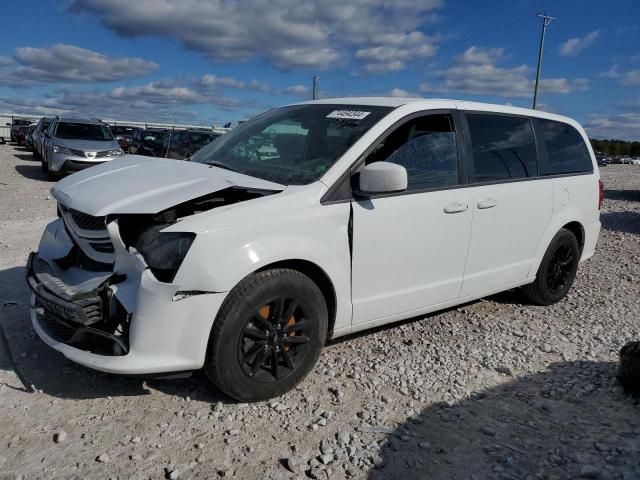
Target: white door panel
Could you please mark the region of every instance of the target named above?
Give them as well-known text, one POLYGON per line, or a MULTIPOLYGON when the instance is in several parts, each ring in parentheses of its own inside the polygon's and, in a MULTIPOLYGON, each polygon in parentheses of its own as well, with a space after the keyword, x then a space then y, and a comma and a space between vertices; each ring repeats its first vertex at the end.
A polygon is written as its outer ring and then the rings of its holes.
POLYGON ((458 298, 461 287, 471 228, 472 212, 468 188, 442 191, 393 196, 353 202, 353 260, 352 287, 354 324, 365 322, 458 298))
POLYGON ((465 270, 461 296, 470 295, 522 280, 527 277, 538 243, 550 220, 553 208, 553 183, 549 180, 536 180, 474 187, 470 188, 473 211, 472 233, 465 270))

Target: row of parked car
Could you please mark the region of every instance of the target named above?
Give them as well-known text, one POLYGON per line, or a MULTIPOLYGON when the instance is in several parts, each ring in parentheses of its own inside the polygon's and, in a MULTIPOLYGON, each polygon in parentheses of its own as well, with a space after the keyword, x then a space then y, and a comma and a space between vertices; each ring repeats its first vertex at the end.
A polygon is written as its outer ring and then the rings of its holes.
POLYGON ((43 117, 36 123, 25 124, 25 120, 18 120, 23 123, 12 124, 11 133, 11 140, 33 152, 34 157, 40 161, 42 170, 52 177, 59 177, 88 167, 126 153, 183 160, 189 158, 193 153, 207 145, 220 135, 208 129, 189 129, 181 130, 175 129, 145 128, 122 125, 109 125, 98 119, 55 118, 43 117))
POLYGON ((630 165, 632 164, 636 165, 640 165, 640 158, 636 157, 626 157, 624 156, 608 157, 596 154, 597 164, 600 166, 606 166, 610 164, 626 164, 630 165))

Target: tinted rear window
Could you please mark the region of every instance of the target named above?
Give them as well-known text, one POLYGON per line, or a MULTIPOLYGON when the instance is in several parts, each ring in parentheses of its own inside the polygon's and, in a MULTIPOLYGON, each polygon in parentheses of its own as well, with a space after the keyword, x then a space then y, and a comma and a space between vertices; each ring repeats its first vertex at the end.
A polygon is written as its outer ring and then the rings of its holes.
POLYGON ((547 152, 547 158, 541 162, 541 175, 547 175, 588 172, 593 172, 593 167, 589 152, 583 138, 573 126, 564 123, 548 120, 539 119, 538 122, 541 139, 545 144, 547 152))
POLYGON ((537 175, 537 154, 534 135, 530 120, 527 118, 502 115, 476 114, 468 114, 467 118, 469 126, 473 152, 473 167, 471 173, 471 180, 478 183, 520 178, 533 177, 537 175))

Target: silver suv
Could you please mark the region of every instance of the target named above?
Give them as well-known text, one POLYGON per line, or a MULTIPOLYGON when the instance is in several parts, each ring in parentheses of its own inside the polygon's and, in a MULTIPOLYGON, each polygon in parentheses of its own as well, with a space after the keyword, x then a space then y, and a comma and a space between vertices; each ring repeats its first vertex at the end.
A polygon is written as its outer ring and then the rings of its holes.
POLYGON ((116 158, 124 153, 107 125, 98 120, 91 120, 63 118, 55 118, 45 134, 45 138, 42 159, 42 170, 52 177, 59 177, 116 158))

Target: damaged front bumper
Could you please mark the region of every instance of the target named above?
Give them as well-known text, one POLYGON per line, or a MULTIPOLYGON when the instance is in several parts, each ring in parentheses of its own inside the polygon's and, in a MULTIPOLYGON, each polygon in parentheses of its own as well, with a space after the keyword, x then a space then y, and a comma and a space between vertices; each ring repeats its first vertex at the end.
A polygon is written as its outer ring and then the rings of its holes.
POLYGON ((160 282, 154 277, 139 254, 127 251, 119 237, 117 226, 110 226, 108 230, 114 246, 116 261, 112 269, 97 268, 102 264, 91 263, 84 265, 76 256, 82 257, 82 253, 67 231, 61 218, 46 226, 38 251, 30 255, 27 267, 27 282, 33 293, 31 301, 31 318, 34 329, 43 341, 75 362, 99 370, 112 373, 143 374, 174 372, 201 368, 204 362, 211 325, 225 295, 221 293, 199 292, 182 292, 179 285, 160 282))

